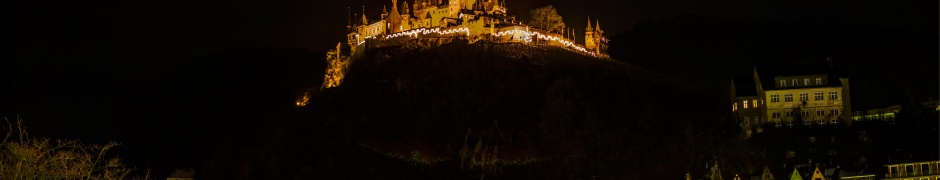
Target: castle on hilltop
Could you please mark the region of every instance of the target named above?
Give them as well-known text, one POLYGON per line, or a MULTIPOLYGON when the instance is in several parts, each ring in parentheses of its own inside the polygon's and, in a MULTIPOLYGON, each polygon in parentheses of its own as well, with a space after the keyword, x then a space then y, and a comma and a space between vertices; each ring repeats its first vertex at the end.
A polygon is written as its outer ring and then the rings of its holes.
POLYGON ((362 10, 361 21, 357 20, 359 15, 350 15, 347 24, 347 45, 353 48, 351 53, 355 53, 357 48, 363 46, 388 46, 414 39, 466 38, 472 40, 491 40, 501 42, 547 43, 596 57, 606 57, 607 45, 608 40, 604 36, 598 21, 592 26, 589 18, 585 34, 585 41, 583 45, 576 44, 573 30, 558 34, 528 26, 507 13, 506 0, 413 0, 411 5, 406 0, 399 4, 397 0, 392 0, 391 9, 387 9, 384 4, 380 19, 370 19, 366 14, 364 5, 362 10))

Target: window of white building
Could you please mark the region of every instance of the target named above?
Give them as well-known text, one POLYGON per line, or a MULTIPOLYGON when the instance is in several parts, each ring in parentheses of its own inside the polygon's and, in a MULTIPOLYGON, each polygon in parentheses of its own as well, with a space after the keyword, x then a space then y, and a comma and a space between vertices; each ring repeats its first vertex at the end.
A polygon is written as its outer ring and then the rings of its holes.
POLYGON ((771 97, 771 102, 779 102, 779 95, 774 94, 769 96, 771 97))
POLYGON ((788 94, 784 95, 784 101, 787 102, 793 102, 793 94, 788 94))
POLYGON ((816 92, 814 93, 815 99, 816 100, 824 100, 823 92, 816 92))
POLYGON ((838 99, 838 92, 832 91, 834 92, 829 92, 829 98, 830 100, 834 100, 838 99))

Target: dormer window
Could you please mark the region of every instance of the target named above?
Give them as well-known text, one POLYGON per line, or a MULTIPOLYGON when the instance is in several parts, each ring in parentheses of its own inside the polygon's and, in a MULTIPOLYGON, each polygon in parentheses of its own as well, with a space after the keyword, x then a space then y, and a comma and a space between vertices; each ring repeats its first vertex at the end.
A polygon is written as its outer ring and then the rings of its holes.
POLYGON ((809 86, 809 79, 807 78, 805 79, 803 79, 804 85, 805 86, 809 86))
POLYGON ((817 85, 823 85, 822 80, 822 78, 815 78, 816 84, 817 85))
POLYGON ((780 80, 779 82, 779 86, 782 87, 786 87, 786 81, 784 80, 780 80))

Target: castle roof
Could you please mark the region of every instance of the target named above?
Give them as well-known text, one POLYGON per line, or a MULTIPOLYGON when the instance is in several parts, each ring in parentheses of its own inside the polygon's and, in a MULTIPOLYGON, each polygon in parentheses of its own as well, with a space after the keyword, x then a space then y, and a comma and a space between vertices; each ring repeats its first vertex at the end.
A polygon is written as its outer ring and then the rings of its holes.
POLYGON ((761 85, 764 89, 769 90, 784 89, 805 88, 808 86, 797 86, 778 88, 775 85, 774 77, 777 77, 819 75, 827 75, 827 87, 842 86, 842 85, 838 78, 844 76, 844 73, 836 68, 832 67, 829 62, 799 62, 797 63, 789 63, 767 64, 759 65, 755 66, 756 73, 758 74, 761 85))
POLYGON ((406 15, 410 15, 410 9, 408 4, 407 1, 402 2, 404 3, 401 9, 401 12, 405 14, 406 15))
POLYGON ((590 20, 590 17, 588 17, 588 22, 586 30, 588 32, 594 31, 593 30, 590 20))
MULTIPOLYGON (((391 15, 390 13, 388 18, 387 16, 387 22, 390 24, 397 25, 401 22, 401 18, 402 18, 397 9, 397 0, 392 0, 393 5, 391 15)), ((397 28, 398 27, 394 28, 397 29, 397 28)))
POLYGON ((600 31, 601 31, 600 25, 599 24, 599 20, 596 20, 596 24, 595 22, 596 27, 595 30, 600 31))

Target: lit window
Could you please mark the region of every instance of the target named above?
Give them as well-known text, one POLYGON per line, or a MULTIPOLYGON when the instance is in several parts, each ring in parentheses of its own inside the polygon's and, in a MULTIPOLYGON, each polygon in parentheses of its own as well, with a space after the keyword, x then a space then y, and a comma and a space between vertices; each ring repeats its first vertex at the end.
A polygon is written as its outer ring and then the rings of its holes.
POLYGON ((799 80, 795 79, 792 79, 791 82, 791 86, 797 86, 798 82, 797 81, 799 80))
POLYGON ((748 102, 749 101, 745 100, 743 102, 743 108, 748 108, 748 102))
POLYGON ((758 103, 757 100, 752 100, 753 106, 754 108, 758 107, 758 103))
POLYGON ((824 97, 822 92, 815 92, 814 95, 815 96, 815 100, 824 100, 824 97))
POLYGON ((779 102, 779 95, 773 94, 775 95, 770 95, 771 99, 771 102, 779 102))
POLYGON ((737 109, 737 104, 735 103, 734 102, 732 107, 733 111, 736 111, 737 109))
POLYGON ((816 141, 816 137, 812 136, 808 138, 811 143, 814 143, 816 141))
POLYGON ((804 85, 805 86, 809 86, 809 79, 807 78, 805 79, 803 79, 804 85))
POLYGON ((809 101, 808 93, 802 93, 799 95, 800 101, 809 101))
POLYGON ((793 95, 791 94, 786 94, 784 97, 784 101, 787 102, 793 102, 793 95))
POLYGON ((815 78, 816 84, 817 85, 822 85, 822 79, 820 78, 815 78))
POLYGON ((786 87, 786 81, 784 80, 780 80, 779 82, 779 86, 782 87, 786 87))
POLYGON ((829 92, 829 98, 830 100, 834 100, 838 99, 838 92, 832 91, 834 92, 829 92))

